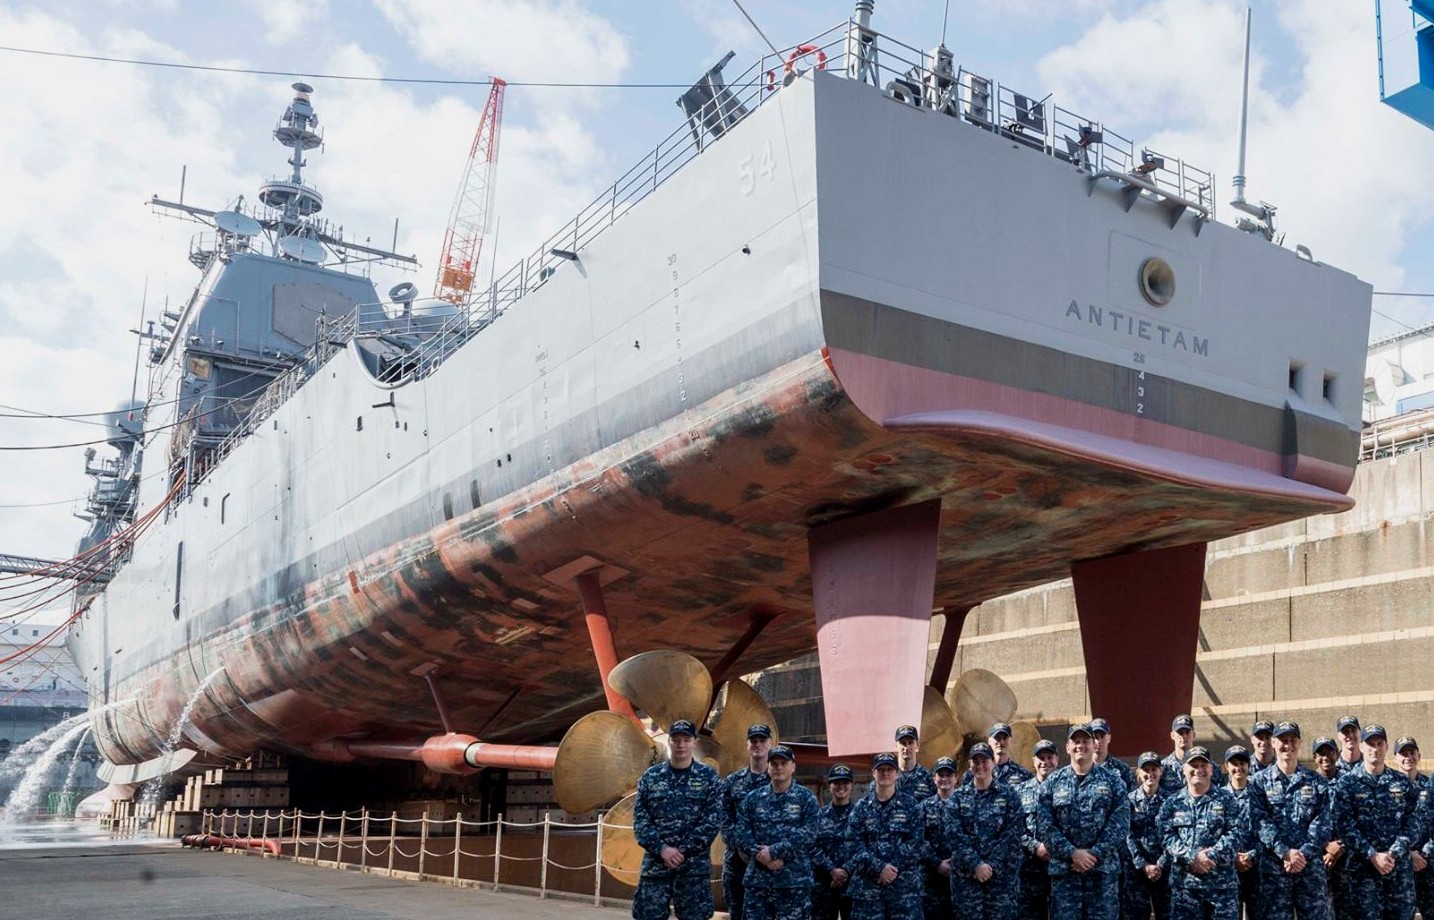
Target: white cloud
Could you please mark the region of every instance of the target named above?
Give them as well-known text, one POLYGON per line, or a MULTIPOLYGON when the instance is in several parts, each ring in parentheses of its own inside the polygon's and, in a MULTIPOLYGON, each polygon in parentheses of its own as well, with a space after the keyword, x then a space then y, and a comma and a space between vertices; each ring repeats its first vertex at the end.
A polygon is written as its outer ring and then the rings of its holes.
POLYGON ((281 45, 297 39, 310 27, 323 20, 328 14, 328 0, 253 0, 251 6, 266 29, 265 38, 270 44, 281 45))
POLYGON ((627 39, 612 22, 589 11, 587 4, 573 0, 474 0, 461 4, 436 0, 374 0, 381 11, 422 58, 449 71, 470 76, 498 75, 510 79, 538 81, 614 82, 629 66, 630 56, 627 39))

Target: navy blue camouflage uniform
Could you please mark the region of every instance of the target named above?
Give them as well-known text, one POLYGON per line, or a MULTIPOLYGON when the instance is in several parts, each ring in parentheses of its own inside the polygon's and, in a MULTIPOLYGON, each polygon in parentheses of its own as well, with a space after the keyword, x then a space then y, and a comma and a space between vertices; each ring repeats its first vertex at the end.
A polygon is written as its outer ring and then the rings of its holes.
POLYGON ((1232 786, 1226 786, 1239 807, 1241 829, 1236 852, 1246 857, 1250 867, 1241 873, 1237 867, 1238 899, 1241 910, 1248 916, 1253 918, 1265 916, 1260 907, 1260 874, 1258 866, 1259 850, 1258 828, 1263 812, 1262 804, 1258 800, 1262 794, 1250 784, 1243 789, 1236 789, 1232 786))
POLYGON ((1038 806, 1038 837, 1050 850, 1051 920, 1116 920, 1120 911, 1119 884, 1121 855, 1129 828, 1129 806, 1118 776, 1111 771, 1096 767, 1083 777, 1069 765, 1056 771, 1041 785, 1038 806), (1069 862, 1076 848, 1090 850, 1099 860, 1091 870, 1077 874, 1069 862))
POLYGON ((1356 916, 1366 920, 1411 920, 1414 908, 1413 876, 1409 852, 1415 833, 1419 791, 1407 775, 1387 767, 1379 776, 1362 769, 1345 772, 1335 785, 1336 809, 1340 837, 1346 846, 1350 904, 1356 916), (1370 861, 1373 854, 1387 852, 1396 859, 1395 870, 1382 876, 1370 861))
MULTIPOLYGON (((1163 770, 1160 784, 1162 792, 1169 798, 1186 789, 1186 784, 1183 771, 1183 762, 1179 755, 1173 752, 1163 759, 1161 765, 1163 770)), ((1224 772, 1219 765, 1212 763, 1212 786, 1225 786, 1228 780, 1224 772)))
POLYGON ((1050 878, 1047 861, 1039 857, 1036 852, 1040 841, 1038 833, 1039 800, 1042 783, 1034 777, 1017 788, 1023 821, 1020 837, 1020 844, 1023 856, 1020 874, 1017 916, 1023 920, 1046 920, 1049 916, 1050 890, 1050 878))
POLYGON ((752 790, 771 784, 768 773, 752 773, 749 767, 743 767, 729 774, 721 783, 721 833, 725 849, 723 858, 722 881, 724 900, 732 920, 742 920, 745 889, 743 879, 747 867, 745 858, 741 854, 735 839, 739 805, 752 790))
POLYGON ((819 806, 812 791, 795 784, 783 792, 777 792, 768 784, 749 793, 739 805, 735 836, 737 846, 748 862, 743 879, 745 891, 744 915, 752 920, 806 920, 810 917, 812 868, 811 856, 818 830, 819 806), (759 863, 755 857, 763 847, 767 847, 771 858, 783 861, 781 869, 773 870, 759 863))
POLYGON ((1414 847, 1429 863, 1423 871, 1415 873, 1415 903, 1420 914, 1426 918, 1434 918, 1434 777, 1419 774, 1416 782, 1422 784, 1418 813, 1416 837, 1414 847))
POLYGON ((634 811, 634 836, 644 851, 639 883, 631 908, 634 920, 667 920, 670 904, 679 920, 708 920, 715 912, 711 884, 710 849, 720 826, 720 784, 716 771, 699 761, 684 769, 674 769, 667 762, 650 767, 639 780, 634 811), (667 869, 660 853, 669 845, 681 851, 686 860, 675 869, 667 869))
POLYGON ((851 876, 849 884, 853 920, 909 920, 920 915, 922 898, 921 857, 924 846, 922 819, 919 806, 911 796, 898 791, 885 802, 878 801, 874 789, 854 805, 846 832, 850 850, 847 868, 851 876), (899 871, 896 880, 884 887, 877 878, 888 863, 899 871))
POLYGON ((1145 920, 1153 914, 1159 920, 1168 920, 1170 915, 1169 894, 1169 861, 1158 826, 1158 817, 1166 796, 1157 788, 1153 794, 1148 794, 1139 786, 1127 795, 1130 819, 1130 828, 1126 843, 1126 857, 1122 901, 1124 917, 1145 920), (1148 866, 1157 866, 1161 871, 1160 879, 1152 881, 1144 873, 1148 866))
POLYGON ((898 772, 897 791, 911 796, 918 804, 928 797, 935 794, 935 788, 933 774, 918 762, 909 770, 898 772))
MULTIPOLYGON (((993 777, 995 781, 1016 788, 1034 777, 1033 772, 1013 760, 1009 759, 1004 762, 995 764, 993 770, 993 777)), ((966 785, 972 780, 972 772, 968 769, 961 776, 958 785, 966 785)))
POLYGON ((1128 793, 1138 788, 1140 783, 1132 767, 1117 758, 1109 757, 1101 766, 1118 774, 1125 786, 1125 791, 1128 793))
POLYGON ((1206 794, 1196 797, 1184 790, 1166 799, 1157 822, 1170 864, 1171 920, 1239 920, 1238 881, 1234 862, 1243 834, 1241 808, 1228 790, 1212 786, 1206 794), (1191 871, 1191 862, 1202 849, 1214 863, 1214 867, 1202 876, 1191 871))
POLYGON ((815 840, 811 858, 813 872, 812 893, 812 920, 849 920, 852 911, 846 885, 837 890, 832 887, 831 871, 836 868, 846 868, 849 858, 850 846, 846 838, 847 824, 854 805, 850 803, 843 806, 832 803, 819 810, 815 840))
POLYGON ((925 920, 951 920, 953 915, 948 878, 940 873, 940 864, 951 857, 950 845, 947 834, 947 821, 946 812, 955 796, 943 799, 939 792, 919 802, 922 819, 924 847, 921 860, 923 881, 922 914, 925 920))
POLYGON ((1017 916, 1020 868, 1022 861, 1021 836, 1024 826, 1020 794, 1003 782, 994 782, 986 790, 978 789, 974 783, 959 786, 946 810, 948 846, 952 861, 949 894, 956 920, 1013 920, 1017 916), (994 871, 986 882, 978 882, 972 875, 983 862, 994 871))
POLYGON ((1327 895, 1327 876, 1322 857, 1332 830, 1332 804, 1326 782, 1316 773, 1304 766, 1287 777, 1276 764, 1257 772, 1251 779, 1251 787, 1261 793, 1253 802, 1258 808, 1256 832, 1260 843, 1260 920, 1329 920, 1330 910, 1327 895), (1291 849, 1299 850, 1307 861, 1303 872, 1291 874, 1284 870, 1284 858, 1291 849))

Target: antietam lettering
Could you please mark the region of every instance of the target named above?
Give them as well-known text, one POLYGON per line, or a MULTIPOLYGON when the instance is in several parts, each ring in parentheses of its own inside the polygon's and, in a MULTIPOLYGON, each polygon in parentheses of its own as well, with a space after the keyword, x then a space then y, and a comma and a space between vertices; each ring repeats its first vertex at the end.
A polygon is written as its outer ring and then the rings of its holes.
POLYGON ((1066 317, 1139 340, 1207 358, 1209 354, 1209 339, 1175 327, 1158 323, 1142 316, 1124 311, 1090 305, 1083 308, 1073 299, 1066 310, 1066 317))

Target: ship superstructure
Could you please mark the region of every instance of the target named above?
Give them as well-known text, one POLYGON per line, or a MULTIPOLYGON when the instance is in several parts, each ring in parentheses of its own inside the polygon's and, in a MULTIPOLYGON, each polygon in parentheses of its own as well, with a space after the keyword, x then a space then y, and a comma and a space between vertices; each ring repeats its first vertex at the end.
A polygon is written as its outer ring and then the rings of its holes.
MULTIPOLYGON (((577 717, 604 706, 604 654, 679 647, 719 670, 754 670, 820 647, 832 752, 856 753, 887 745, 891 725, 919 718, 931 610, 963 611, 985 599, 1075 573, 1090 657, 1142 615, 1164 621, 1173 649, 1143 666, 1192 670, 1205 541, 1342 507, 1359 447, 1362 360, 1371 289, 1348 274, 1214 221, 1213 177, 1038 97, 957 68, 944 48, 922 53, 875 32, 866 2, 854 20, 724 82, 717 66, 681 100, 689 121, 541 247, 468 303, 438 315, 415 310, 410 289, 383 305, 367 278, 324 265, 330 251, 393 260, 396 254, 343 245, 314 221, 322 201, 299 174, 316 132, 308 88, 300 86, 276 136, 293 150, 293 174, 263 187, 264 212, 183 210, 215 223, 201 282, 163 349, 143 445, 147 465, 167 464, 168 475, 142 480, 137 511, 161 514, 82 615, 69 641, 98 707, 96 741, 113 764, 154 759, 188 696, 208 680, 184 743, 226 755, 265 746, 318 757, 413 756, 427 735, 460 729, 516 746, 557 740, 577 717)), ((1138 744, 1159 704, 1099 705, 1138 744)), ((517 748, 483 753, 466 742, 456 765, 517 764, 517 748)), ((1128 689, 1132 674, 1102 663, 1091 696, 1128 689)))

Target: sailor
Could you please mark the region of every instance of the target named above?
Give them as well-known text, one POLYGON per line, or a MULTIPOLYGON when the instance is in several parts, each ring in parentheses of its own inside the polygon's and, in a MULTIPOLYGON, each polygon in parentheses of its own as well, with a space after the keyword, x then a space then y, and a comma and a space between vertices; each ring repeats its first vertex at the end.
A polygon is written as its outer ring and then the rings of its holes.
MULTIPOLYGON (((1180 714, 1172 721, 1170 736, 1173 743, 1173 752, 1163 759, 1162 788, 1169 797, 1186 788, 1183 770, 1185 754, 1195 745, 1196 736, 1193 718, 1187 714, 1180 714)), ((1225 780, 1219 766, 1212 763, 1212 785, 1223 785, 1225 780)))
MULTIPOLYGON (((1014 788, 1022 784, 1033 776, 1032 772, 1010 756, 1012 729, 1008 723, 998 722, 991 726, 987 735, 987 743, 993 752, 995 758, 994 763, 995 779, 1014 788)), ((961 777, 960 784, 965 785, 972 780, 972 770, 968 768, 961 777)))
POLYGON ((634 811, 634 836, 644 851, 638 887, 631 907, 633 920, 666 920, 673 909, 678 920, 708 920, 715 913, 711 885, 710 850, 720 824, 720 785, 716 770, 694 759, 696 727, 690 720, 674 720, 668 731, 669 761, 649 767, 639 780, 634 811))
POLYGON ((952 920, 951 887, 951 854, 946 813, 956 787, 956 763, 951 757, 941 757, 936 761, 933 772, 936 793, 921 801, 919 805, 922 815, 924 850, 922 858, 923 870, 923 915, 926 920, 952 920))
POLYGON ((1038 836, 1050 852, 1048 867, 1051 878, 1051 920, 1116 920, 1120 907, 1118 887, 1120 857, 1129 828, 1128 802, 1119 780, 1113 772, 1095 767, 1094 744, 1088 725, 1078 724, 1069 727, 1067 747, 1071 762, 1053 773, 1042 785, 1039 799, 1038 836))
POLYGON ((757 920, 785 920, 810 917, 812 865, 810 854, 817 836, 819 807, 814 794, 804 787, 794 784, 795 764, 792 751, 784 745, 775 745, 768 752, 769 784, 753 789, 740 803, 736 834, 737 844, 747 862, 743 881, 745 890, 744 916, 757 920))
MULTIPOLYGON (((1298 723, 1283 720, 1273 730, 1276 763, 1252 776, 1251 787, 1258 792, 1262 812, 1257 830, 1260 842, 1260 920, 1328 920, 1330 912, 1327 896, 1327 871, 1322 857, 1332 829, 1332 805, 1326 782, 1311 769, 1299 765, 1301 735, 1298 723)), ((1331 741, 1328 749, 1333 756, 1334 747, 1331 741)))
POLYGON ((1338 742, 1340 747, 1338 766, 1342 774, 1358 767, 1363 761, 1361 749, 1361 725, 1359 719, 1352 715, 1346 715, 1336 722, 1338 742))
POLYGON ((1386 767, 1388 742, 1384 727, 1373 723, 1361 730, 1362 767, 1346 770, 1335 785, 1336 817, 1347 852, 1348 900, 1354 916, 1367 920, 1409 920, 1413 914, 1413 882, 1410 849, 1417 830, 1415 816, 1420 794, 1406 774, 1386 767))
POLYGON ((1019 796, 1010 786, 996 778, 994 752, 988 744, 976 743, 970 750, 972 781, 956 790, 952 803, 946 810, 949 847, 951 853, 949 898, 957 920, 1014 920, 1018 906, 1019 876, 1021 860, 1020 837, 1023 823, 1019 796))
POLYGON ((1157 824, 1159 814, 1166 797, 1161 788, 1162 763, 1160 755, 1151 750, 1141 754, 1137 760, 1137 787, 1129 793, 1130 829, 1127 839, 1127 858, 1122 899, 1124 916, 1129 920, 1146 920, 1153 914, 1156 920, 1170 920, 1168 872, 1169 862, 1157 824))
POLYGON ((1326 879, 1332 905, 1332 912, 1336 920, 1356 920, 1349 897, 1351 886, 1348 879, 1346 852, 1341 835, 1341 824, 1336 813, 1338 802, 1335 796, 1335 786, 1342 773, 1339 767, 1339 743, 1331 738, 1322 736, 1316 739, 1312 751, 1317 775, 1325 781, 1330 803, 1330 839, 1321 858, 1326 870, 1326 879))
POLYGON ((848 861, 849 846, 846 840, 847 823, 852 807, 853 773, 846 764, 835 764, 828 770, 827 781, 833 800, 821 809, 818 816, 816 838, 812 853, 813 877, 812 900, 812 920, 850 920, 851 906, 847 891, 849 875, 845 867, 848 861))
POLYGON ((1235 920, 1239 917, 1238 888, 1235 860, 1241 834, 1240 808, 1228 790, 1213 786, 1212 779, 1214 765, 1207 748, 1192 745, 1186 754, 1183 769, 1186 786, 1164 802, 1157 823, 1169 861, 1171 884, 1171 920, 1235 920))
POLYGON ((723 779, 721 793, 722 837, 725 849, 723 861, 722 880, 724 898, 731 920, 742 920, 744 901, 744 876, 747 866, 735 839, 735 833, 739 806, 748 793, 769 783, 767 759, 772 740, 771 728, 764 723, 753 723, 747 730, 748 765, 733 772, 723 779))
POLYGON ((850 848, 847 866, 850 876, 849 890, 852 901, 852 920, 908 920, 921 915, 922 887, 920 864, 923 842, 920 808, 912 797, 898 789, 899 760, 894 753, 884 752, 873 756, 873 788, 854 806, 848 822, 847 837, 850 848))
POLYGON ((1023 853, 1019 885, 1018 916, 1022 920, 1046 920, 1049 916, 1050 895, 1049 850, 1038 836, 1039 803, 1041 786, 1059 767, 1058 749, 1052 741, 1042 739, 1033 746, 1032 755, 1034 777, 1018 787, 1023 819, 1021 846, 1023 853))
POLYGON ((1250 751, 1242 745, 1232 745, 1225 750, 1224 759, 1228 782, 1227 788, 1239 806, 1240 835, 1235 856, 1239 903, 1244 915, 1251 917, 1264 917, 1259 900, 1259 851, 1258 828, 1263 819, 1264 811, 1263 802, 1258 800, 1260 793, 1249 785, 1252 758, 1250 751))
POLYGON ((896 746, 895 750, 900 766, 899 789, 914 798, 918 803, 935 792, 935 788, 931 772, 919 763, 917 757, 920 747, 918 729, 912 725, 901 725, 896 731, 895 736, 896 746))
POLYGON ((1314 762, 1314 771, 1329 784, 1337 780, 1340 774, 1338 766, 1338 758, 1339 746, 1331 737, 1321 736, 1315 739, 1311 752, 1314 762))
POLYGON ((1089 722, 1095 747, 1095 760, 1098 765, 1115 771, 1120 777, 1128 792, 1138 786, 1138 781, 1132 768, 1121 760, 1110 756, 1111 727, 1105 718, 1097 717, 1089 722))
POLYGON ((1401 770, 1420 790, 1420 802, 1417 811, 1417 827, 1411 847, 1411 863, 1414 875, 1416 907, 1423 918, 1434 918, 1434 868, 1430 868, 1434 860, 1434 779, 1419 772, 1420 752, 1417 741, 1411 737, 1402 737, 1395 744, 1396 762, 1401 770))
POLYGON ((1255 722, 1251 729, 1249 737, 1252 756, 1251 771, 1251 777, 1275 763, 1275 754, 1273 733, 1275 728, 1274 723, 1266 720, 1260 720, 1255 722))

